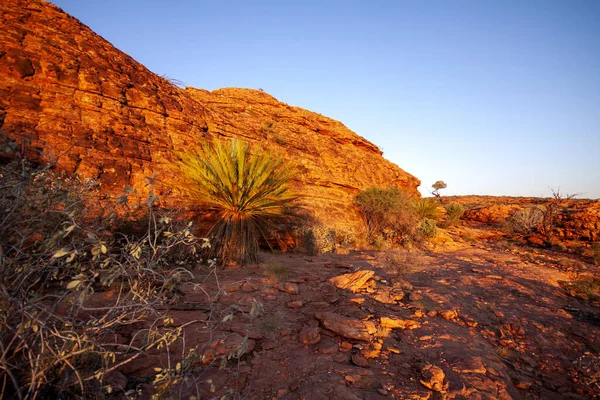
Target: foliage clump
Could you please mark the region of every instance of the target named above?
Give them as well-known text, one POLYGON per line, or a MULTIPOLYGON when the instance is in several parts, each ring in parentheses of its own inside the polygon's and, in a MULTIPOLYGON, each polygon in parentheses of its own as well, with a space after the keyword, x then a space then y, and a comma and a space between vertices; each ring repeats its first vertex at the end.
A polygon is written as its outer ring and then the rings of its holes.
POLYGON ((375 243, 379 241, 383 241, 391 243, 396 243, 414 239, 419 218, 415 210, 412 196, 404 190, 395 187, 387 189, 372 187, 362 192, 356 197, 355 201, 366 222, 367 228, 367 236, 371 243, 375 243))
POLYGON ((446 211, 445 226, 455 226, 460 224, 460 219, 462 218, 464 211, 464 207, 459 204, 452 203, 444 207, 446 211))
POLYGON ((432 186, 433 189, 432 194, 436 197, 441 197, 439 190, 441 190, 447 188, 447 184, 443 181, 439 180, 441 181, 436 181, 432 186))
POLYGON ((422 219, 426 218, 434 220, 439 220, 441 215, 440 208, 438 204, 434 199, 430 198, 422 198, 417 200, 416 200, 414 205, 417 215, 422 219))
POLYGON ((510 217, 506 219, 505 223, 508 229, 513 233, 521 235, 528 235, 537 231, 542 225, 544 218, 544 211, 537 207, 527 207, 527 208, 515 211, 510 217))
MULTIPOLYGON (((0 164, 0 348, 0 398, 50 398, 77 397, 101 390, 111 393, 112 388, 104 383, 106 375, 152 349, 166 348, 181 338, 183 326, 171 327, 162 312, 177 294, 180 281, 191 272, 182 267, 169 265, 196 261, 204 242, 192 234, 190 223, 180 223, 169 215, 162 215, 154 210, 155 198, 150 184, 144 224, 147 229, 138 236, 125 233, 114 235, 119 225, 118 211, 128 214, 127 195, 119 199, 122 209, 89 206, 97 194, 94 181, 82 182, 75 178, 59 175, 48 168, 35 168, 23 160, 0 164), (129 344, 107 343, 108 335, 133 324, 145 326, 129 344), (109 293, 110 302, 99 305, 93 300, 103 293, 109 293)), ((184 373, 182 368, 170 377, 184 373)))
POLYGON ((268 232, 277 222, 290 216, 290 211, 295 202, 296 197, 291 188, 290 181, 294 171, 280 158, 265 152, 253 151, 247 143, 236 140, 232 140, 227 143, 216 141, 204 145, 198 153, 180 154, 181 161, 177 165, 181 174, 189 184, 188 188, 191 195, 204 206, 206 210, 212 213, 216 221, 209 233, 213 250, 212 255, 225 263, 235 263, 244 264, 258 261, 259 239, 268 241, 268 232))
POLYGON ((334 229, 322 224, 313 224, 300 227, 299 231, 304 247, 308 254, 315 256, 324 253, 335 253, 341 251, 345 251, 356 246, 361 240, 352 229, 348 229, 340 228, 334 229))
POLYGON ((436 236, 437 230, 437 224, 435 220, 433 219, 428 218, 424 218, 418 223, 417 227, 417 231, 425 238, 432 238, 436 236))

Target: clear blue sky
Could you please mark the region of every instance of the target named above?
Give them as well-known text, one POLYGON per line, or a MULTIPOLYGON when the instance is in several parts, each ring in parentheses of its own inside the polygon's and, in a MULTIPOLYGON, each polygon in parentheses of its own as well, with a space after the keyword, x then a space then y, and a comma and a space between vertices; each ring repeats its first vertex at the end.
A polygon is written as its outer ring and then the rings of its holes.
POLYGON ((552 188, 590 198, 600 198, 600 0, 479 1, 409 0, 380 1, 326 0, 281 1, 123 0, 52 0, 58 5, 154 72, 175 78, 190 86, 212 90, 223 87, 262 88, 280 100, 336 119, 384 149, 384 156, 421 179, 425 195, 433 182, 440 179, 448 184, 445 194, 475 194, 547 196, 552 188))

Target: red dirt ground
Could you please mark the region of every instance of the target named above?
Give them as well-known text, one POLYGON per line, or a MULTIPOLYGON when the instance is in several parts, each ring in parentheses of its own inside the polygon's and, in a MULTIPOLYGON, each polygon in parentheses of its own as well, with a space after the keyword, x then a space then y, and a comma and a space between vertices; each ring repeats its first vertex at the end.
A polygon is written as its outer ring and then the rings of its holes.
MULTIPOLYGON (((195 279, 182 284, 183 293, 170 313, 177 325, 196 319, 207 321, 185 328, 186 349, 197 347, 205 362, 196 361, 173 397, 190 398, 309 399, 565 399, 580 399, 600 396, 599 378, 600 325, 599 304, 574 298, 560 285, 584 274, 597 274, 599 268, 572 255, 534 248, 509 241, 498 232, 485 227, 467 226, 453 229, 428 250, 357 251, 347 255, 329 254, 312 257, 301 254, 263 254, 263 263, 243 268, 217 271, 218 281, 203 268, 197 270, 195 279), (331 312, 353 319, 372 321, 377 330, 367 341, 352 339, 324 328, 314 314, 331 312), (375 276, 356 293, 333 286, 328 279, 359 270, 373 270, 375 276), (381 317, 417 321, 410 329, 381 329, 381 317), (390 301, 378 295, 392 288, 405 292, 400 301, 390 301), (426 365, 440 367, 443 376, 431 377, 426 365), (227 363, 219 361, 224 354, 232 357, 227 363)), ((140 358, 120 370, 128 377, 127 388, 138 388, 142 398, 150 396, 155 367, 165 367, 167 357, 164 350, 140 358)), ((171 354, 181 354, 179 345, 171 349, 171 354)))

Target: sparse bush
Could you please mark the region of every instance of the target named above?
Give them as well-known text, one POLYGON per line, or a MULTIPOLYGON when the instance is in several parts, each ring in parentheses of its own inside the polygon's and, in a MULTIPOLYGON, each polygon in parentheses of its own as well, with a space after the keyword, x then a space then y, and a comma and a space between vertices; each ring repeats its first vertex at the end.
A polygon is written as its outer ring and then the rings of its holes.
POLYGON ((301 228, 302 234, 302 240, 305 248, 309 254, 315 256, 319 254, 334 252, 336 247, 336 232, 325 225, 320 225, 308 226, 301 228))
POLYGON ((424 266, 425 262, 423 255, 420 251, 416 250, 409 251, 404 249, 397 249, 393 250, 388 250, 380 252, 376 257, 377 262, 391 271, 401 275, 414 273, 422 270, 424 266))
POLYGON ((432 238, 436 236, 437 230, 437 224, 435 220, 427 218, 425 218, 419 222, 417 226, 417 230, 423 237, 428 238, 432 238))
POLYGON ((578 194, 562 194, 559 189, 555 190, 551 188, 552 197, 542 208, 542 220, 538 229, 546 238, 546 242, 551 242, 551 237, 553 234, 557 218, 564 208, 562 204, 563 200, 569 200, 575 198, 578 194))
MULTIPOLYGON (((77 397, 112 389, 102 383, 106 375, 151 349, 169 346, 181 338, 184 326, 170 327, 159 309, 165 307, 177 293, 180 280, 191 273, 180 267, 165 268, 172 253, 187 254, 184 259, 198 254, 203 242, 191 234, 188 223, 181 225, 182 230, 176 230, 174 220, 156 214, 153 205, 155 200, 151 187, 147 207, 147 231, 139 237, 123 235, 116 237, 111 234, 118 218, 114 208, 89 207, 96 185, 92 182, 84 183, 75 178, 60 176, 47 168, 35 169, 22 159, 0 166, 0 380, 0 398, 36 398, 77 397), (105 342, 107 335, 127 326, 142 323, 148 327, 139 331, 135 343, 123 344, 105 342), (103 292, 115 294, 110 303, 99 306, 91 300, 103 292)), ((126 203, 123 199, 121 211, 127 212, 126 203)))
POLYGON ((372 244, 379 237, 382 241, 399 242, 409 240, 415 237, 416 229, 418 222, 418 217, 413 204, 412 197, 405 191, 397 188, 384 189, 373 187, 362 192, 357 196, 355 201, 366 221, 368 237, 372 244))
POLYGON ((290 216, 289 212, 295 200, 289 182, 293 172, 281 159, 270 154, 253 151, 246 143, 231 139, 229 143, 212 142, 202 147, 198 154, 182 154, 178 167, 183 177, 191 183, 189 191, 208 211, 213 212, 217 220, 209 234, 212 238, 213 250, 212 254, 224 263, 237 263, 244 264, 258 261, 259 240, 260 236, 268 243, 268 232, 277 221, 290 216))
POLYGON ((439 190, 441 190, 447 188, 447 184, 443 181, 436 181, 432 186, 433 189, 432 194, 436 197, 441 197, 439 190))
POLYGON ((431 198, 423 198, 415 201, 415 210, 420 219, 429 218, 437 221, 440 217, 440 212, 439 205, 436 201, 431 198))
POLYGON ((518 210, 506 219, 505 223, 508 229, 513 233, 521 235, 527 235, 533 233, 539 229, 544 219, 544 212, 540 209, 536 207, 530 207, 520 210, 518 210))
POLYGON ((445 206, 446 212, 445 226, 455 226, 460 224, 460 220, 464 212, 463 206, 453 203, 445 206))

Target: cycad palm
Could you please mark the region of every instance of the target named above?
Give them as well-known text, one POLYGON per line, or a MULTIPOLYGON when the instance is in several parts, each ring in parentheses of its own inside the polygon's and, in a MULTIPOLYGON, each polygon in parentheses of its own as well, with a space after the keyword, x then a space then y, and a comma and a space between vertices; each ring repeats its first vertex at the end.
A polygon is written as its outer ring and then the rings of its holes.
POLYGON ((266 238, 266 231, 274 220, 285 215, 288 208, 293 202, 295 198, 290 189, 289 181, 293 172, 284 165, 284 161, 267 153, 252 152, 247 143, 234 140, 227 143, 222 143, 217 141, 204 145, 198 154, 181 154, 178 166, 183 176, 193 184, 189 188, 189 192, 193 195, 211 211, 216 213, 217 220, 210 233, 213 239, 213 255, 225 262, 235 262, 244 263, 257 261, 259 247, 258 240, 260 235, 266 238))

